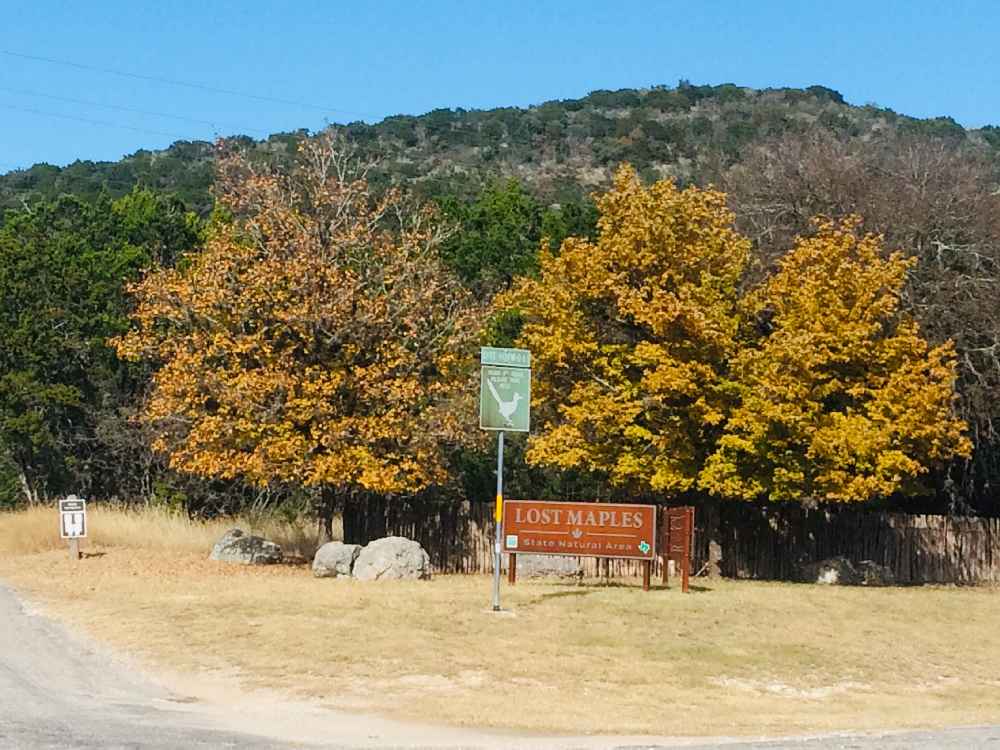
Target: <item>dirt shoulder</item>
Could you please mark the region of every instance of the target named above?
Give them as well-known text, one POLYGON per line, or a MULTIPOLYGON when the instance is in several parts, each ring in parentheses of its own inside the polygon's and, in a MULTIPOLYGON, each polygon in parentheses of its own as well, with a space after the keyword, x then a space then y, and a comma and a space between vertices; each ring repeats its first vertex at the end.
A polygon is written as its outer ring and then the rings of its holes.
POLYGON ((404 734, 428 723, 491 729, 500 734, 475 734, 484 742, 495 736, 502 747, 529 734, 553 747, 554 735, 619 735, 640 741, 717 736, 770 736, 850 730, 984 724, 1000 720, 1000 635, 994 625, 1000 615, 1000 591, 956 588, 855 589, 733 582, 712 583, 686 596, 675 590, 643 592, 637 587, 522 582, 503 593, 511 613, 498 617, 488 611, 489 579, 445 575, 429 582, 371 584, 348 580, 314 579, 305 567, 246 568, 209 562, 202 556, 109 547, 73 565, 62 551, 2 558, 0 576, 62 620, 152 666, 175 691, 206 704, 230 704, 240 695, 307 705, 312 710, 363 716, 362 726, 369 727, 375 713, 404 734))
MULTIPOLYGON (((156 668, 114 650, 47 617, 45 612, 0 584, 0 616, 5 636, 0 642, 0 734, 5 746, 86 749, 141 746, 152 749, 203 746, 233 746, 251 750, 277 747, 368 748, 478 748, 482 750, 545 748, 596 748, 606 744, 603 738, 548 737, 437 726, 428 723, 400 722, 364 714, 332 710, 314 701, 292 700, 286 694, 269 690, 246 691, 235 678, 221 674, 178 673, 162 667, 156 668)), ((615 738, 628 743, 687 744, 667 738, 615 738)))

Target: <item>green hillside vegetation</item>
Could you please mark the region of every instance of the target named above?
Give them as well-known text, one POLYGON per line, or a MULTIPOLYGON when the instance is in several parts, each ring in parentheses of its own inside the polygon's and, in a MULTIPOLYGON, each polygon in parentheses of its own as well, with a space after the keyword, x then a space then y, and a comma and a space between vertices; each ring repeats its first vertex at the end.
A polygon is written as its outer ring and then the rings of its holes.
MULTIPOLYGON (((555 100, 526 108, 509 107, 486 110, 438 109, 419 116, 396 115, 375 124, 356 122, 342 126, 349 137, 381 159, 374 182, 406 182, 425 197, 452 194, 470 197, 490 178, 516 177, 544 203, 574 200, 609 183, 612 170, 623 161, 631 162, 647 181, 671 175, 683 182, 699 179, 739 160, 754 143, 819 128, 844 138, 868 137, 888 132, 936 138, 1000 149, 1000 129, 966 130, 950 118, 914 119, 874 105, 849 106, 838 92, 821 86, 757 90, 732 85, 694 86, 682 80, 676 87, 658 86, 647 89, 597 90, 580 99, 555 100)), ((205 141, 180 141, 163 151, 140 151, 117 162, 79 161, 63 168, 42 164, 0 176, 0 207, 16 207, 35 198, 53 198, 65 192, 89 199, 104 191, 117 198, 129 192, 135 185, 173 193, 203 215, 210 209, 213 146, 205 141)), ((293 152, 306 131, 275 134, 261 141, 238 135, 237 141, 266 157, 281 159, 293 152)))
MULTIPOLYGON (((828 88, 752 90, 735 86, 694 86, 682 81, 677 86, 593 92, 586 97, 519 108, 437 110, 420 116, 392 116, 376 124, 353 123, 336 128, 363 158, 377 161, 368 176, 376 193, 397 184, 436 204, 443 221, 439 255, 477 300, 485 302, 523 276, 536 275, 541 245, 557 253, 565 237, 596 238, 597 214, 591 195, 608 187, 619 164, 630 162, 646 185, 665 177, 685 185, 716 186, 726 193, 739 231, 753 243, 743 283, 748 288, 767 275, 817 216, 861 216, 860 231, 881 233, 887 250, 899 250, 911 260, 899 313, 916 320, 932 345, 954 341, 958 370, 958 413, 968 424, 974 452, 927 477, 921 498, 880 500, 928 510, 1000 512, 994 488, 1000 473, 1000 127, 966 130, 949 118, 913 119, 873 105, 853 106, 828 88)), ((0 507, 69 490, 97 497, 141 498, 183 506, 191 512, 216 513, 280 501, 308 509, 317 499, 293 484, 251 489, 236 482, 194 479, 171 470, 149 449, 148 436, 130 420, 149 391, 150 371, 116 361, 105 340, 124 331, 131 302, 124 287, 154 263, 166 269, 228 217, 213 208, 216 144, 180 141, 162 152, 140 151, 117 162, 78 162, 63 168, 41 165, 0 176, 0 332, 8 345, 0 357, 0 507)), ((522 442, 509 445, 512 495, 609 497, 615 492, 601 476, 527 466, 522 442)), ((471 449, 453 456, 451 490, 467 497, 491 497, 491 456, 471 449)), ((291 165, 307 130, 256 140, 238 135, 226 144, 246 149, 251 159, 291 165)), ((487 343, 512 345, 520 328, 518 315, 496 315, 487 324, 487 343)))

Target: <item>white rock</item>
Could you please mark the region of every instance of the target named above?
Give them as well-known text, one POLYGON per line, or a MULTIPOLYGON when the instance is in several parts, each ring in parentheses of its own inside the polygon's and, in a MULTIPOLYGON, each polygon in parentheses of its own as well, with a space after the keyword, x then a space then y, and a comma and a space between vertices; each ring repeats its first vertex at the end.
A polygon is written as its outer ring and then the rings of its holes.
POLYGON ((426 579, 432 577, 429 556, 418 542, 401 537, 386 537, 372 542, 363 548, 354 563, 353 576, 359 580, 426 579))
POLYGON ((860 576, 851 562, 843 557, 839 556, 803 565, 799 569, 799 581, 828 585, 857 585, 860 581, 860 576))
POLYGON ((317 550, 312 567, 313 572, 315 577, 328 577, 351 576, 354 564, 362 548, 359 544, 347 544, 338 541, 325 544, 317 550))
POLYGON ((561 578, 581 578, 583 573, 579 558, 570 556, 552 555, 545 555, 518 553, 516 557, 516 570, 517 578, 527 579, 556 577, 561 578))
POLYGON ((862 560, 855 566, 861 579, 860 584, 868 586, 887 586, 895 584, 895 576, 893 572, 889 567, 870 560, 862 560))
POLYGON ((226 532, 214 546, 209 558, 218 561, 246 564, 273 564, 282 562, 283 556, 280 546, 272 542, 257 536, 247 535, 242 529, 234 528, 226 532))

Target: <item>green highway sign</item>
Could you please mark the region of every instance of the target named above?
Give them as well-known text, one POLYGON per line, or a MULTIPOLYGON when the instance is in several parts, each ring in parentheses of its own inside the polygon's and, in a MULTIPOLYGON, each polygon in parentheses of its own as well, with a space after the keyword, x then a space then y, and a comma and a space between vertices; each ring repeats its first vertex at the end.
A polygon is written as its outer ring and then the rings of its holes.
POLYGON ((528 432, 530 424, 530 370, 525 368, 501 367, 489 365, 481 367, 480 427, 484 429, 517 432, 528 432))
POLYGON ((519 432, 528 432, 530 425, 530 354, 527 350, 511 349, 483 348, 481 355, 481 377, 480 428, 488 430, 519 432))
POLYGON ((481 353, 480 428, 498 432, 498 452, 496 480, 495 531, 493 585, 493 612, 500 612, 500 573, 502 560, 503 506, 503 457, 505 432, 528 432, 530 425, 531 356, 529 351, 521 349, 482 347, 481 353))

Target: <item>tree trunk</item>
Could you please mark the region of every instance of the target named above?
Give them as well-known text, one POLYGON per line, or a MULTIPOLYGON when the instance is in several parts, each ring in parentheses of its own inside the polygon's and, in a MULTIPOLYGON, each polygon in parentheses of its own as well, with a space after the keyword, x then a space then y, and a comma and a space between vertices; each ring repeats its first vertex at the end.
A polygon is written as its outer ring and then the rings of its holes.
POLYGON ((705 496, 700 510, 703 516, 702 525, 708 544, 708 552, 706 573, 711 578, 719 578, 722 574, 723 554, 722 547, 721 510, 719 500, 710 496, 705 496))
POLYGON ((343 535, 345 543, 356 544, 364 544, 368 541, 364 537, 364 522, 363 524, 364 503, 356 501, 346 503, 342 511, 342 521, 343 535))
POLYGON ((371 511, 371 502, 366 494, 353 493, 344 504, 342 511, 342 520, 344 541, 353 544, 366 544, 370 541, 369 534, 369 515, 371 511))
POLYGON ((321 491, 317 511, 318 535, 318 544, 321 546, 333 540, 333 520, 337 505, 338 493, 335 487, 324 486, 321 491))
POLYGON ((33 488, 26 474, 22 471, 18 473, 18 479, 27 502, 30 505, 37 505, 39 501, 37 489, 33 488))
POLYGON ((351 492, 345 496, 345 501, 342 507, 342 514, 344 537, 344 541, 349 543, 364 544, 387 535, 388 531, 387 516, 387 500, 383 497, 364 492, 351 492))

